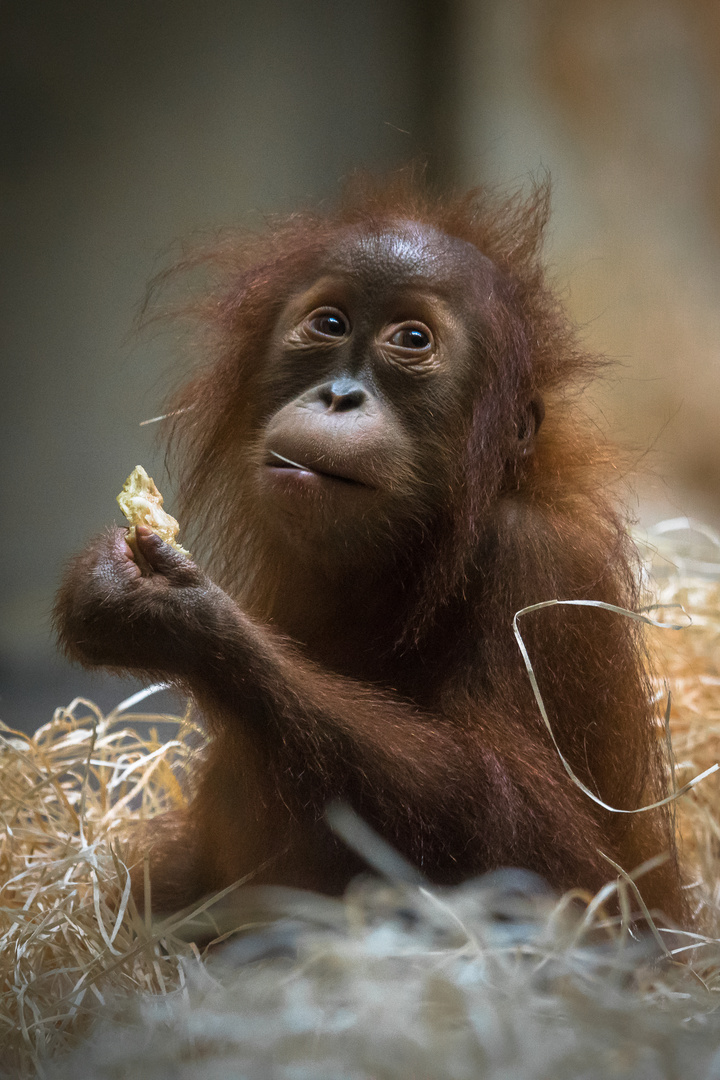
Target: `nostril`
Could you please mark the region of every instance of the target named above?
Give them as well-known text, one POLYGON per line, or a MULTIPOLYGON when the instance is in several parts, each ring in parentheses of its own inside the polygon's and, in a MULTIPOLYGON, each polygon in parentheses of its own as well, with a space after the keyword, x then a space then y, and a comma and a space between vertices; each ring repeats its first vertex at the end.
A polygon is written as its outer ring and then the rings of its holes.
POLYGON ((363 403, 366 397, 365 391, 356 390, 348 393, 338 394, 334 395, 333 407, 335 411, 344 411, 359 408, 363 403))
POLYGON ((343 378, 321 387, 318 391, 318 399, 331 411, 341 412, 360 408, 368 397, 367 393, 360 383, 353 379, 343 378))

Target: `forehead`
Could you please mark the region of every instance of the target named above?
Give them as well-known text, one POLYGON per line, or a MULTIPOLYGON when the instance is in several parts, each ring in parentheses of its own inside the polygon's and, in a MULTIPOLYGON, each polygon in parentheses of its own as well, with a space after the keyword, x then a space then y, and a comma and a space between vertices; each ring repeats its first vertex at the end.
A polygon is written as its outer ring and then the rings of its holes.
POLYGON ((472 284, 491 286, 494 264, 471 243, 448 235, 432 226, 412 221, 400 221, 371 229, 352 228, 340 235, 329 252, 328 269, 355 279, 362 284, 380 286, 424 285, 444 291, 446 287, 457 288, 460 283, 466 293, 472 284))

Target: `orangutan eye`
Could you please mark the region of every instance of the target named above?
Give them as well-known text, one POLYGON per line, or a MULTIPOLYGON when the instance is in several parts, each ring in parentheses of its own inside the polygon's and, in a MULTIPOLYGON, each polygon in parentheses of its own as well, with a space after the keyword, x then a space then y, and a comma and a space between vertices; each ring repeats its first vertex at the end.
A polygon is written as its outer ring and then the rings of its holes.
POLYGON ((345 316, 339 311, 335 309, 325 309, 313 313, 307 318, 306 323, 312 333, 322 338, 342 338, 349 332, 349 323, 345 316))
POLYGON ((398 346, 409 349, 418 350, 426 349, 430 344, 430 339, 428 333, 416 328, 406 328, 396 332, 391 339, 392 343, 398 346))
POLYGON ((408 352, 421 353, 430 351, 434 344, 432 334, 428 327, 421 323, 407 323, 393 329, 391 335, 386 339, 390 345, 408 352))

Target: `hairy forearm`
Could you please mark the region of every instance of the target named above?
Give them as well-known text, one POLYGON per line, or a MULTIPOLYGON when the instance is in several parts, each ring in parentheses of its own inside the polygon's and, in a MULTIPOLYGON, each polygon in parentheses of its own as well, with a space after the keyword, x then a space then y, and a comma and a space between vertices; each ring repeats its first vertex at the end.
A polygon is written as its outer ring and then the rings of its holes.
POLYGON ((546 791, 555 787, 559 800, 568 785, 559 760, 537 731, 506 711, 502 738, 499 733, 497 704, 478 703, 471 731, 467 722, 467 707, 441 715, 430 714, 391 692, 322 669, 286 640, 246 616, 229 598, 215 608, 214 624, 206 626, 208 637, 204 650, 197 649, 191 689, 217 733, 231 732, 236 727, 252 728, 254 738, 271 746, 273 757, 321 800, 342 796, 359 801, 364 812, 397 815, 398 803, 407 817, 435 832, 474 817, 475 828, 482 829, 483 807, 514 817, 536 801, 539 789, 527 784, 541 771, 546 791))
POLYGON ((349 765, 358 773, 391 773, 396 781, 421 790, 432 773, 451 770, 460 753, 459 735, 451 719, 433 716, 397 696, 373 686, 329 672, 306 658, 295 645, 247 617, 224 593, 222 601, 215 597, 212 617, 204 622, 202 648, 197 642, 185 683, 207 712, 211 723, 225 729, 234 725, 250 726, 257 738, 288 749, 301 748, 305 761, 316 762, 321 771, 347 775, 349 765))

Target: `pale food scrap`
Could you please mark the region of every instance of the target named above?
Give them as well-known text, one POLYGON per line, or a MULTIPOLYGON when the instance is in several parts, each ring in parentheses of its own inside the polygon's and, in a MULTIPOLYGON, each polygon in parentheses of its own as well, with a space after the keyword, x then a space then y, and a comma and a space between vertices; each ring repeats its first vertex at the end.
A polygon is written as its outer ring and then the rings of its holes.
POLYGON ((152 479, 142 466, 137 466, 130 475, 123 486, 121 493, 117 497, 117 501, 123 513, 133 526, 128 530, 127 541, 137 554, 135 542, 135 526, 140 524, 148 526, 167 543, 183 555, 189 555, 188 551, 177 542, 176 537, 179 530, 179 522, 162 509, 163 497, 152 479))

